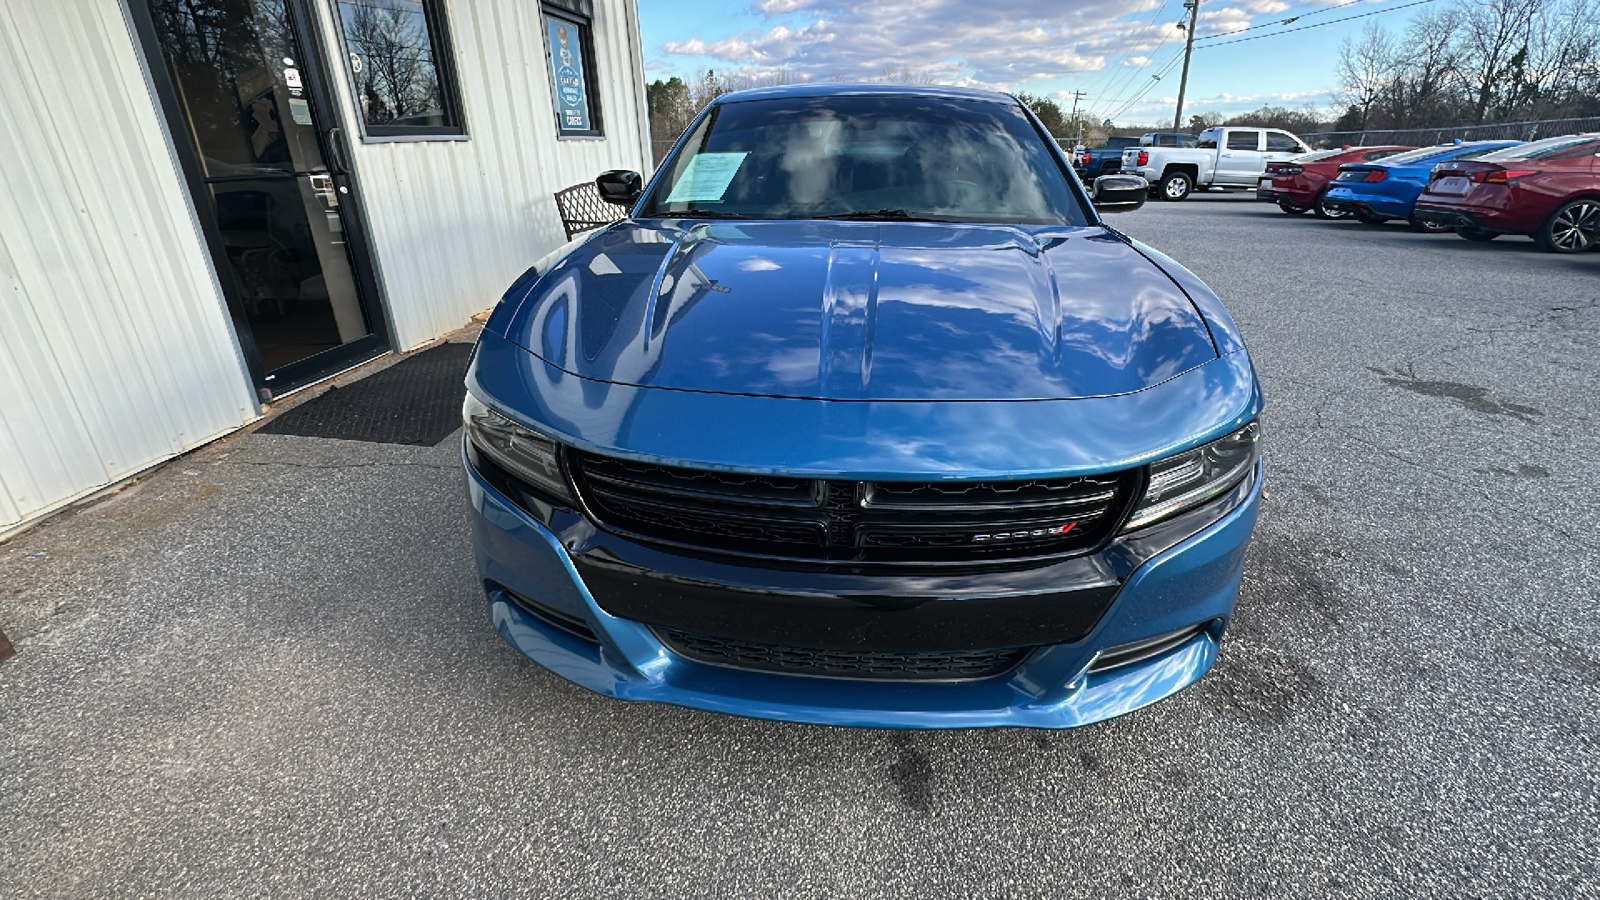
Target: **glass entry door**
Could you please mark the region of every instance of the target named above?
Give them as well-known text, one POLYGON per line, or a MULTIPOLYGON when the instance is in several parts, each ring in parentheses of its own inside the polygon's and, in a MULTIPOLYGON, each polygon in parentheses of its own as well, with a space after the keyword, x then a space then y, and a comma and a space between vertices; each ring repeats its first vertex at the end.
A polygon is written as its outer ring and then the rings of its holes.
POLYGON ((146 0, 147 20, 137 23, 150 56, 160 55, 158 85, 178 142, 189 141, 189 179, 246 355, 265 399, 383 352, 387 344, 372 304, 375 290, 344 155, 343 136, 327 123, 332 111, 318 59, 307 56, 301 30, 310 23, 298 0, 146 0))

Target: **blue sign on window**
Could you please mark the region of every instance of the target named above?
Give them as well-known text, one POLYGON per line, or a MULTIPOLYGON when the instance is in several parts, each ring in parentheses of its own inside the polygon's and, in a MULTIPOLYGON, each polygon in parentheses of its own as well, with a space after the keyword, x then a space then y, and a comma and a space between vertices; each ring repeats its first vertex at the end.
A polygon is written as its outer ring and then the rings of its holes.
POLYGON ((592 130, 582 59, 579 26, 565 20, 549 17, 547 21, 547 36, 559 125, 561 132, 587 132, 592 130))

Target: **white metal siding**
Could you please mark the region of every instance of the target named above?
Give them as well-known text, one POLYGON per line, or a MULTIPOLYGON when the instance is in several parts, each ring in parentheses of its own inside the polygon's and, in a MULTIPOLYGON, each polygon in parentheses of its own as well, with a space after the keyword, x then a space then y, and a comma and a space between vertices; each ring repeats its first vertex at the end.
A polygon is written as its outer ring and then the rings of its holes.
POLYGON ((228 319, 119 0, 56 0, 0 4, 0 238, 0 531, 225 432, 255 416, 256 409, 228 319))
POLYGON ((320 0, 322 29, 341 106, 339 113, 352 137, 352 149, 397 349, 408 349, 456 328, 494 303, 507 286, 536 259, 565 241, 552 196, 559 189, 594 178, 601 170, 621 168, 649 172, 650 149, 636 13, 633 0, 596 0, 594 26, 596 65, 605 138, 557 140, 539 2, 535 0, 449 0, 445 3, 468 134, 468 140, 363 142, 330 0, 320 0))

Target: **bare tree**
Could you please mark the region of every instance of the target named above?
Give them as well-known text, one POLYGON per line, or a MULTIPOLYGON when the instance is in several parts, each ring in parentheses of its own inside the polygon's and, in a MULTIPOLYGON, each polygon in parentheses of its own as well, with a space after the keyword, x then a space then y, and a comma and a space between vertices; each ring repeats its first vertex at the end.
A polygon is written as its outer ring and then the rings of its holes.
POLYGON ((935 82, 932 76, 922 71, 916 70, 904 64, 898 66, 887 65, 871 80, 887 83, 920 84, 931 84, 935 82))
POLYGON ((1455 102, 1461 80, 1458 61, 1457 39, 1462 17, 1459 9, 1447 8, 1422 12, 1408 24, 1402 41, 1390 96, 1392 123, 1393 127, 1407 127, 1445 121, 1453 117, 1455 102))
POLYGON ((1600 92, 1600 0, 1565 0, 1565 2, 1551 3, 1530 23, 1529 47, 1523 80, 1530 89, 1530 100, 1540 114, 1559 114, 1563 111, 1577 111, 1587 100, 1592 107, 1600 92))
POLYGON ((1531 34, 1532 21, 1546 0, 1457 0, 1457 7, 1464 16, 1460 42, 1462 65, 1470 93, 1472 124, 1482 124, 1498 94, 1506 92, 1508 79, 1519 77, 1531 34))
POLYGON ((370 3, 362 3, 353 6, 346 18, 346 36, 360 60, 359 66, 354 66, 356 88, 370 121, 382 122, 438 108, 441 104, 432 67, 430 43, 422 17, 411 10, 370 3))
POLYGON ((1268 105, 1253 111, 1234 116, 1222 124, 1234 126, 1277 128, 1296 133, 1314 132, 1319 128, 1320 118, 1313 108, 1304 108, 1296 110, 1268 105))
POLYGON ((1341 42, 1337 71, 1341 82, 1340 98, 1360 111, 1360 129, 1367 128, 1372 109, 1391 87, 1399 62, 1394 43, 1386 30, 1376 23, 1369 22, 1358 41, 1348 36, 1341 42))

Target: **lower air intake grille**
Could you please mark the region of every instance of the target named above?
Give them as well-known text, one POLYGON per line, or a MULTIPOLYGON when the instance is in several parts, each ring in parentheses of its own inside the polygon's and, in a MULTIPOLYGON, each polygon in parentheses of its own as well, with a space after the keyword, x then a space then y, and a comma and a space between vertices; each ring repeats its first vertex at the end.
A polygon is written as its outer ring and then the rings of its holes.
POLYGON ((1102 672, 1154 658, 1182 646, 1207 629, 1208 623, 1196 625, 1143 640, 1109 648, 1098 655, 1087 670, 1092 673, 1102 672))
POLYGON ((655 633, 674 653, 697 662, 743 669, 838 678, 896 680, 972 680, 998 675, 1014 667, 1031 652, 1032 647, 985 651, 926 652, 877 652, 801 649, 719 638, 656 627, 655 633))
POLYGON ((966 562, 1064 555, 1088 551, 1105 539, 1121 520, 1138 487, 1138 471, 1072 478, 969 482, 906 482, 830 480, 745 475, 657 465, 573 452, 566 459, 576 487, 598 523, 616 532, 680 546, 780 558, 852 562, 966 562))

